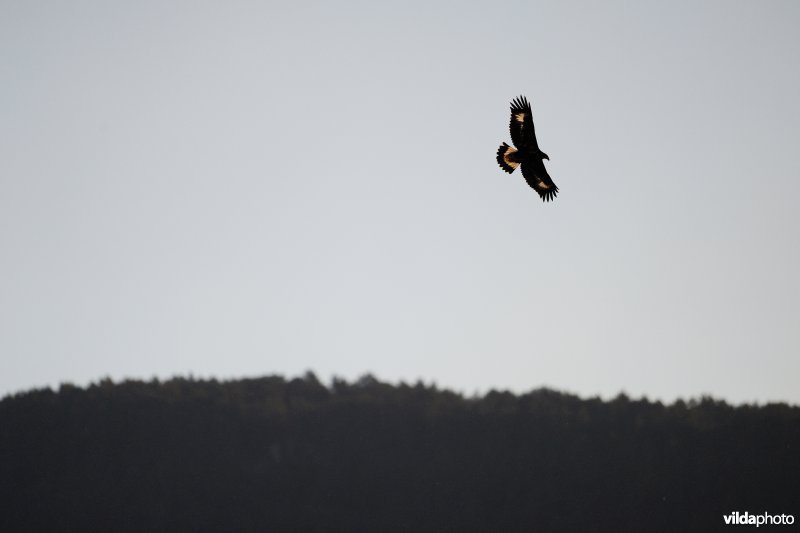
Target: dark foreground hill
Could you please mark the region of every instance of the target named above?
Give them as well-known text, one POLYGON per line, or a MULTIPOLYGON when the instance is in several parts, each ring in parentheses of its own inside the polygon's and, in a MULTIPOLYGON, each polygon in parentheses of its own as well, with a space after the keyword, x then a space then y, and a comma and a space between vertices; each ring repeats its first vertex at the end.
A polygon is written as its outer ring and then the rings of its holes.
POLYGON ((619 397, 612 401, 586 400, 542 388, 520 396, 496 391, 475 399, 425 386, 387 385, 368 376, 351 384, 339 380, 326 388, 311 373, 302 379, 264 378, 225 382, 176 379, 165 382, 102 382, 84 389, 65 386, 6 397, 0 403, 0 531, 538 531, 542 532, 631 531, 726 531, 722 516, 735 512, 799 515, 797 482, 800 477, 800 408, 778 405, 733 407, 710 399, 668 405, 619 397))

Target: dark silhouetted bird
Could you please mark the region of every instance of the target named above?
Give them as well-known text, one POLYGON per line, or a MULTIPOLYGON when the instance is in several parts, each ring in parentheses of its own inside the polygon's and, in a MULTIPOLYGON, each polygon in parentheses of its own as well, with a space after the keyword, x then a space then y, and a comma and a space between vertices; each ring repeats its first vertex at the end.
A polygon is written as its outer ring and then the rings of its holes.
POLYGON ((543 201, 549 201, 556 197, 559 190, 547 172, 543 163, 544 159, 550 160, 548 155, 541 151, 537 143, 531 112, 530 104, 523 95, 511 101, 510 135, 514 146, 503 143, 497 151, 497 161, 501 168, 511 174, 517 167, 521 166, 522 175, 530 186, 539 194, 543 201))

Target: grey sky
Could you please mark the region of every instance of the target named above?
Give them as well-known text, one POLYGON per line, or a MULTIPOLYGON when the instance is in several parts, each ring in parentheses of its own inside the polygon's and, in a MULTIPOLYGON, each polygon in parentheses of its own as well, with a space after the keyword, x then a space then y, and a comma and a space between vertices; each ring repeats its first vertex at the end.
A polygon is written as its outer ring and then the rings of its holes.
POLYGON ((272 373, 354 377, 369 371, 389 381, 422 379, 469 393, 497 387, 520 391, 544 385, 585 395, 626 393, 670 400, 707 393, 735 402, 778 400, 800 403, 800 165, 797 146, 800 136, 800 5, 796 2, 202 2, 3 2, 0 6, 0 394, 67 381, 188 374, 225 378, 272 373), (517 174, 509 176, 498 168, 493 154, 508 136, 508 102, 521 93, 531 100, 540 145, 552 158, 546 165, 562 193, 545 205, 517 174))

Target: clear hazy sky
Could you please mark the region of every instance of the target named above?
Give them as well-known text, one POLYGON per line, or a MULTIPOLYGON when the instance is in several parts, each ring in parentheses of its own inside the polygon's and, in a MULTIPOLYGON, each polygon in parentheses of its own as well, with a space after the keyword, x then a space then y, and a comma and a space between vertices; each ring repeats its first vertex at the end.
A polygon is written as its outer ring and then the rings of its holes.
POLYGON ((543 385, 586 396, 641 395, 668 401, 708 394, 733 402, 800 401, 800 2, 510 2, 30 1, 0 2, 0 395, 37 386, 174 375, 227 378, 278 373, 293 377, 311 368, 324 381, 335 375, 351 379, 369 371, 386 381, 431 381, 469 394, 494 387, 522 391, 543 385), (561 191, 556 201, 545 205, 520 176, 502 173, 494 159, 498 144, 508 140, 509 101, 520 93, 530 98, 540 146, 552 159, 545 164, 561 191))

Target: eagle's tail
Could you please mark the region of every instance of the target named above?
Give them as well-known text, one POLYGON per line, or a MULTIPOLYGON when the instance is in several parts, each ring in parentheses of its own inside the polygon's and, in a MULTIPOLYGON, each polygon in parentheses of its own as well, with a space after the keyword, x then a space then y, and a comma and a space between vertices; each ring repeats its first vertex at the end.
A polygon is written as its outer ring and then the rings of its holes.
POLYGON ((499 148, 497 152, 497 162, 502 169, 508 173, 512 173, 519 165, 520 163, 513 160, 510 156, 515 153, 517 149, 504 143, 499 148))

